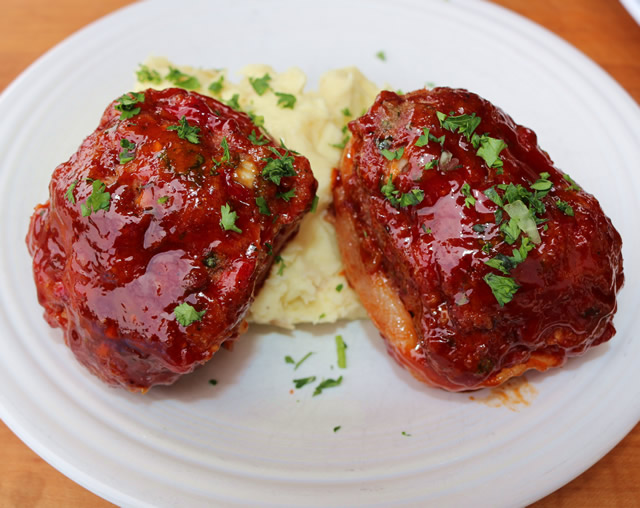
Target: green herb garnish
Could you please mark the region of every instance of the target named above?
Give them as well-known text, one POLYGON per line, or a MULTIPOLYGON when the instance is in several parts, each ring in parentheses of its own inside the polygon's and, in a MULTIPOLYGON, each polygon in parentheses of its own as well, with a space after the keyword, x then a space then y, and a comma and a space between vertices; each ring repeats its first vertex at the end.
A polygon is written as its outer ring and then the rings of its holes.
POLYGON ((337 379, 327 379, 323 381, 318 385, 316 387, 314 391, 313 396, 317 396, 317 395, 321 394, 324 389, 338 386, 341 384, 343 377, 341 376, 337 379))
POLYGON ((178 125, 173 125, 169 126, 166 130, 171 131, 177 131, 178 137, 186 140, 194 144, 200 144, 199 136, 200 128, 196 126, 190 126, 184 114, 180 119, 178 125))
POLYGON ((513 278, 509 277, 501 276, 489 273, 483 279, 490 287, 494 296, 501 307, 510 302, 517 291, 520 287, 513 278))
POLYGON ((380 152, 387 160, 391 161, 396 160, 400 160, 402 157, 404 153, 404 147, 400 147, 399 149, 393 150, 384 149, 380 150, 380 152))
POLYGON ((260 78, 249 78, 249 82, 258 95, 261 96, 270 88, 269 82, 271 81, 271 77, 268 73, 260 78))
POLYGON ((124 120, 129 119, 140 113, 141 109, 137 104, 145 101, 145 97, 144 92, 136 93, 131 92, 123 95, 117 99, 116 103, 113 108, 121 113, 119 119, 124 120))
POLYGON ((136 144, 130 141, 123 137, 120 141, 120 146, 123 148, 119 155, 119 163, 124 164, 131 161, 135 158, 135 154, 136 144))
POLYGON ((195 77, 182 72, 174 67, 170 67, 169 72, 165 78, 173 84, 179 87, 189 90, 195 90, 201 87, 199 80, 195 77))
POLYGON ((181 326, 186 327, 196 321, 200 321, 206 312, 206 309, 202 311, 196 311, 190 304, 185 302, 179 305, 174 308, 174 314, 176 319, 181 326))
POLYGON ((239 94, 235 93, 231 98, 226 101, 223 101, 225 104, 235 110, 241 110, 241 108, 239 102, 239 94))
POLYGON ((104 183, 99 180, 92 180, 92 192, 84 204, 81 204, 81 213, 83 217, 89 216, 92 212, 96 212, 99 210, 109 210, 110 204, 110 193, 105 191, 106 187, 104 183))
POLYGON ((235 211, 231 211, 230 205, 227 203, 221 207, 221 215, 220 224, 222 228, 226 231, 233 231, 237 233, 242 233, 242 230, 238 228, 235 224, 237 218, 237 214, 235 211))
POLYGON ((565 214, 565 215, 574 217, 574 211, 572 207, 566 202, 559 199, 558 198, 555 202, 557 208, 565 214))
POLYGON ((314 197, 310 211, 312 213, 316 211, 319 200, 318 195, 314 196, 314 197))
POLYGON ((290 157, 288 150, 284 154, 280 154, 276 148, 272 147, 267 148, 279 158, 276 159, 270 157, 262 159, 268 162, 262 171, 262 176, 266 179, 280 186, 281 178, 285 177, 294 176, 296 173, 293 165, 294 159, 291 155, 290 157))
POLYGON ((66 198, 67 198, 70 203, 75 204, 76 202, 75 198, 73 194, 75 188, 79 180, 76 179, 71 183, 69 188, 68 189, 65 193, 66 198))
POLYGON ((259 133, 259 137, 257 137, 254 130, 253 129, 251 133, 248 137, 252 144, 257 146, 261 146, 269 143, 269 139, 264 136, 260 131, 259 133))
POLYGON ((280 92, 275 92, 275 94, 278 98, 277 105, 284 109, 288 108, 293 110, 296 102, 296 97, 291 94, 280 92))
POLYGON ((222 91, 224 84, 224 75, 221 75, 218 80, 215 81, 210 84, 208 88, 210 92, 214 94, 218 94, 222 91))
POLYGON ((259 213, 263 215, 270 216, 271 212, 268 206, 267 202, 265 198, 261 196, 255 198, 256 205, 258 206, 259 212, 259 213))
POLYGON ((294 379, 293 382, 294 383, 296 389, 299 389, 308 384, 312 383, 316 380, 316 376, 305 377, 307 378, 294 379))
POLYGON ((420 189, 412 189, 410 192, 402 194, 396 189, 393 183, 391 174, 389 177, 388 182, 381 187, 381 192, 395 208, 407 207, 408 206, 418 204, 424 199, 424 192, 420 189))
POLYGON ((278 193, 276 194, 276 198, 278 198, 282 199, 286 202, 289 202, 292 198, 296 196, 296 190, 294 189, 290 189, 289 191, 278 193))
POLYGON ((342 335, 336 335, 335 338, 337 354, 337 364, 339 368, 344 369, 346 368, 346 350, 347 346, 344 341, 342 335))
POLYGON ((460 191, 465 198, 465 206, 468 208, 475 206, 476 200, 474 196, 472 194, 471 189, 469 184, 465 182, 461 187, 460 191))
POLYGON ((142 83, 149 82, 156 84, 160 84, 162 82, 162 78, 160 74, 155 70, 151 69, 146 65, 140 64, 140 66, 136 73, 138 81, 142 83))

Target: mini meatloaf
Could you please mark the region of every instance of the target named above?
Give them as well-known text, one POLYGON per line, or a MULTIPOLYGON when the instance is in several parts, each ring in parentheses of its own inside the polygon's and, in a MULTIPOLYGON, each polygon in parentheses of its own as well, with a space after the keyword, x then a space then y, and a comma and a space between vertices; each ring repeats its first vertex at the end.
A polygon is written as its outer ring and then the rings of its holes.
POLYGON ((348 125, 353 136, 346 147, 333 183, 336 225, 347 276, 385 340, 390 354, 422 382, 453 391, 495 386, 532 368, 543 371, 610 339, 615 333, 612 321, 616 308, 616 294, 624 282, 620 237, 596 200, 568 175, 554 167, 548 155, 538 147, 535 132, 517 124, 501 110, 473 93, 460 89, 438 88, 401 95, 382 91, 368 113, 348 125))
POLYGON ((281 248, 296 234, 303 216, 311 209, 317 185, 307 159, 274 142, 243 113, 202 95, 177 88, 126 94, 108 106, 97 128, 68 161, 55 168, 49 188, 50 200, 34 210, 27 238, 39 298, 49 325, 63 328, 65 341, 82 364, 103 381, 135 391, 145 391, 154 384, 169 384, 208 360, 221 346, 246 330, 245 314, 281 248))

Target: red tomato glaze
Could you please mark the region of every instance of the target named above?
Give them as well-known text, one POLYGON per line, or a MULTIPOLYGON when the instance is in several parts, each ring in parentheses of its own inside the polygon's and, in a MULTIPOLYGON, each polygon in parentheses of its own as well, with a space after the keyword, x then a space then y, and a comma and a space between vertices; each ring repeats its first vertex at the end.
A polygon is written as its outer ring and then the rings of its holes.
POLYGON ((243 318, 276 255, 297 230, 304 214, 311 208, 317 185, 306 159, 276 146, 270 138, 265 146, 251 143, 262 134, 247 116, 213 99, 179 89, 145 90, 139 113, 123 120, 116 101, 108 106, 95 132, 88 137, 69 161, 56 167, 49 188, 51 200, 35 209, 27 238, 39 297, 49 324, 64 329, 65 340, 80 361, 104 381, 142 392, 154 384, 168 384, 210 358, 219 346, 247 328, 243 318), (261 174, 270 159, 279 159, 273 151, 291 159, 296 174, 282 177, 279 185, 261 174), (108 209, 99 209, 84 217, 82 210, 93 190, 93 180, 100 180, 110 194, 108 209), (203 317, 183 327, 176 318, 175 307, 187 303, 203 317), (221 227, 222 207, 237 215, 234 225, 241 233, 221 227), (135 144, 133 160, 121 164, 122 139, 135 144), (183 116, 189 126, 199 129, 196 139, 179 130, 183 116), (271 215, 260 213, 256 198, 264 199, 271 215), (278 195, 294 189, 296 195, 288 202, 278 195))

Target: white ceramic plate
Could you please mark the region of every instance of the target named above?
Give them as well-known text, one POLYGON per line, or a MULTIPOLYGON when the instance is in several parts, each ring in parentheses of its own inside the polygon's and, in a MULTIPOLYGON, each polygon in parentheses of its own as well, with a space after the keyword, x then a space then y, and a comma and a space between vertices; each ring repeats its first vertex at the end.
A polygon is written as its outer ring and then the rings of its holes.
POLYGON ((640 214, 638 107, 612 79, 585 57, 543 29, 505 10, 479 1, 346 1, 202 2, 157 1, 134 5, 85 28, 36 62, 5 91, 0 100, 0 352, 0 416, 31 448, 72 479, 111 501, 129 506, 272 505, 345 506, 398 504, 500 506, 524 505, 558 488, 597 461, 633 427, 640 417, 640 341, 634 340, 640 314, 637 218, 640 214), (57 330, 51 330, 40 316, 24 239, 33 205, 46 199, 48 181, 53 168, 68 157, 95 126, 106 103, 132 87, 134 68, 150 54, 166 55, 177 63, 237 69, 248 63, 269 63, 281 70, 296 64, 309 74, 312 84, 327 69, 356 64, 373 80, 409 90, 430 82, 470 88, 504 108, 518 121, 537 130, 540 144, 587 189, 594 191, 624 238, 626 285, 619 295, 618 336, 557 372, 527 376, 539 395, 517 411, 471 401, 468 394, 451 394, 421 386, 388 358, 376 332, 368 322, 303 328, 290 335, 259 326, 241 340, 233 353, 221 352, 209 364, 171 387, 155 388, 144 397, 105 387, 76 363, 57 330), (343 385, 312 398, 310 386, 290 394, 293 377, 334 377, 344 374, 343 385), (337 372, 333 337, 338 332, 348 341, 348 369, 337 372), (287 354, 297 359, 309 351, 317 352, 295 372, 282 359, 287 354), (386 63, 374 58, 378 49, 386 51, 386 63))
POLYGON ((640 0, 620 0, 621 3, 640 26, 640 0))

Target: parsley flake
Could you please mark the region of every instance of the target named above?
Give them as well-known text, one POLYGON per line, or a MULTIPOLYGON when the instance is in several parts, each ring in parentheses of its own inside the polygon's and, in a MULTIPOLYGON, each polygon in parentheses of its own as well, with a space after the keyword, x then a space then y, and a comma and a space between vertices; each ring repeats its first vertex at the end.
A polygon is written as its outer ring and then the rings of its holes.
POLYGON ((178 87, 183 88, 189 90, 198 90, 201 86, 199 80, 195 77, 182 72, 176 68, 170 67, 169 72, 165 78, 167 80, 178 87))
POLYGON ((169 197, 167 196, 163 196, 159 198, 158 197, 157 202, 158 204, 163 205, 167 203, 169 199, 169 197))
POLYGON ((231 211, 230 205, 227 203, 221 207, 221 215, 220 224, 222 228, 226 231, 233 231, 237 233, 242 233, 242 230, 238 228, 235 224, 237 218, 237 214, 235 211, 231 211))
POLYGON ((140 64, 139 68, 136 72, 137 80, 142 83, 149 82, 156 84, 160 84, 162 82, 162 78, 158 71, 151 69, 147 65, 140 64))
POLYGON ((144 92, 136 93, 130 92, 132 93, 125 94, 116 100, 117 104, 114 105, 114 109, 121 113, 119 119, 124 120, 129 119, 140 113, 141 109, 137 104, 145 101, 145 97, 144 92))
POLYGON ((386 55, 384 51, 383 50, 379 50, 375 55, 378 59, 382 61, 386 61, 386 55))
POLYGON ((135 158, 135 154, 136 144, 130 141, 123 137, 120 141, 120 146, 123 148, 119 155, 119 163, 124 164, 131 161, 135 158))
POLYGON ((415 143, 415 146, 420 147, 426 146, 428 144, 429 140, 429 132, 430 132, 428 128, 423 128, 423 133, 418 139, 415 143))
POLYGON ((239 94, 236 93, 229 99, 223 102, 228 106, 235 110, 241 110, 241 108, 239 102, 239 94))
POLYGON ((333 431, 334 433, 341 429, 341 427, 339 424, 337 427, 336 425, 333 429, 333 431))
POLYGON ((296 363, 295 362, 294 370, 297 370, 300 365, 305 361, 313 354, 315 354, 312 352, 308 352, 303 358, 296 363))
POLYGON ((474 196, 472 194, 471 189, 468 183, 465 182, 461 187, 461 192, 464 197, 465 195, 465 206, 468 208, 475 206, 476 200, 474 196))
POLYGON ((206 312, 206 309, 202 311, 197 311, 190 304, 185 302, 179 305, 174 308, 174 313, 175 317, 179 324, 185 327, 190 325, 196 321, 200 321, 206 312))
POLYGON ((65 195, 67 199, 70 203, 75 204, 76 202, 73 192, 79 180, 78 181, 77 179, 73 181, 68 189, 65 193, 65 195))
POLYGON ((310 211, 312 213, 316 211, 318 205, 319 199, 317 195, 314 197, 310 211))
POLYGON ((200 128, 196 126, 189 125, 185 115, 183 115, 179 121, 179 125, 173 125, 169 126, 166 130, 171 131, 177 131, 178 137, 186 140, 194 144, 199 144, 200 142, 199 136, 200 128))
POLYGON ((265 198, 261 196, 255 198, 256 205, 258 206, 259 212, 259 213, 263 215, 270 216, 271 212, 268 206, 267 202, 265 198))
POLYGON ((440 124, 443 128, 452 132, 457 132, 464 135, 468 139, 470 139, 474 131, 481 122, 481 118, 474 113, 470 115, 463 114, 456 116, 448 116, 445 114, 438 111, 436 114, 440 124))
POLYGON ((275 262, 279 264, 279 267, 277 273, 280 276, 282 276, 285 268, 286 268, 286 265, 282 256, 278 255, 275 259, 275 262))
POLYGON ((336 289, 337 292, 341 292, 344 287, 344 284, 341 283, 337 285, 335 289, 336 289))
POLYGON ((433 169, 434 168, 438 165, 439 161, 438 158, 433 158, 432 160, 425 164, 424 169, 425 170, 433 169))
POLYGON ((567 173, 563 174, 563 178, 570 184, 569 189, 570 190, 580 191, 582 189, 567 173))
POLYGON ((278 98, 277 105, 284 109, 294 109, 296 101, 296 97, 291 94, 280 92, 275 92, 275 94, 278 98))
POLYGON ((314 391, 313 396, 317 396, 317 395, 321 394, 324 389, 334 387, 341 385, 343 377, 341 376, 337 379, 328 379, 324 380, 319 384, 316 387, 314 391))
POLYGON ((565 214, 565 215, 574 217, 574 211, 572 207, 566 202, 559 199, 558 198, 555 202, 557 208, 565 214))
POLYGON ((258 95, 261 96, 268 90, 270 89, 269 81, 273 78, 267 73, 260 78, 255 78, 249 77, 249 81, 251 85, 258 95))
POLYGON ((491 289, 493 294, 501 307, 510 302, 517 291, 521 287, 510 277, 501 276, 489 273, 482 279, 488 284, 491 289))
POLYGON ((218 381, 215 379, 210 379, 209 382, 210 385, 214 386, 218 384, 218 381))
POLYGON ((92 212, 96 212, 99 210, 109 210, 110 204, 110 193, 105 191, 106 187, 104 183, 99 180, 93 180, 92 185, 92 192, 84 204, 81 204, 81 213, 83 217, 89 216, 92 212))
POLYGON ((291 364, 295 364, 295 362, 291 356, 288 355, 284 357, 285 363, 291 364))
POLYGON ((289 202, 292 198, 296 196, 296 190, 294 189, 290 189, 289 191, 277 193, 275 197, 282 199, 286 202, 289 202))
POLYGON ((424 192, 420 189, 413 189, 407 193, 401 194, 395 187, 392 180, 392 175, 389 175, 389 178, 386 184, 382 185, 380 190, 387 200, 396 208, 406 207, 418 204, 424 199, 424 192))
POLYGON ((309 376, 309 377, 297 379, 294 379, 293 382, 295 385, 295 389, 299 389, 303 387, 308 384, 312 383, 316 380, 316 376, 309 376))
POLYGON ((499 155, 502 150, 508 147, 506 143, 500 139, 490 137, 486 135, 478 136, 477 134, 473 134, 472 139, 472 144, 477 150, 476 154, 484 160, 488 167, 493 168, 502 168, 503 162, 499 155))
POLYGON ((209 91, 214 94, 218 94, 222 91, 224 84, 224 75, 221 75, 218 80, 215 81, 210 84, 208 88, 209 91))
POLYGON ((269 139, 267 139, 260 131, 259 133, 259 137, 257 137, 255 132, 253 129, 251 133, 248 137, 248 138, 253 145, 260 146, 264 145, 269 143, 269 139))
POLYGON ((380 152, 387 160, 391 161, 396 160, 400 160, 402 157, 404 153, 404 147, 400 147, 399 149, 393 150, 384 149, 380 150, 380 152))
POLYGON ((342 109, 341 112, 345 117, 351 117, 352 115, 349 108, 347 107, 346 107, 342 109))
POLYGON ((280 185, 282 177, 296 176, 295 170, 293 166, 294 158, 290 156, 288 150, 284 154, 280 154, 276 148, 272 147, 267 148, 279 158, 276 159, 270 157, 262 159, 268 162, 263 169, 262 172, 262 177, 278 185, 280 185))
POLYGON ((337 364, 339 368, 344 369, 346 368, 346 352, 347 346, 344 341, 342 335, 336 335, 335 338, 337 354, 337 364))

